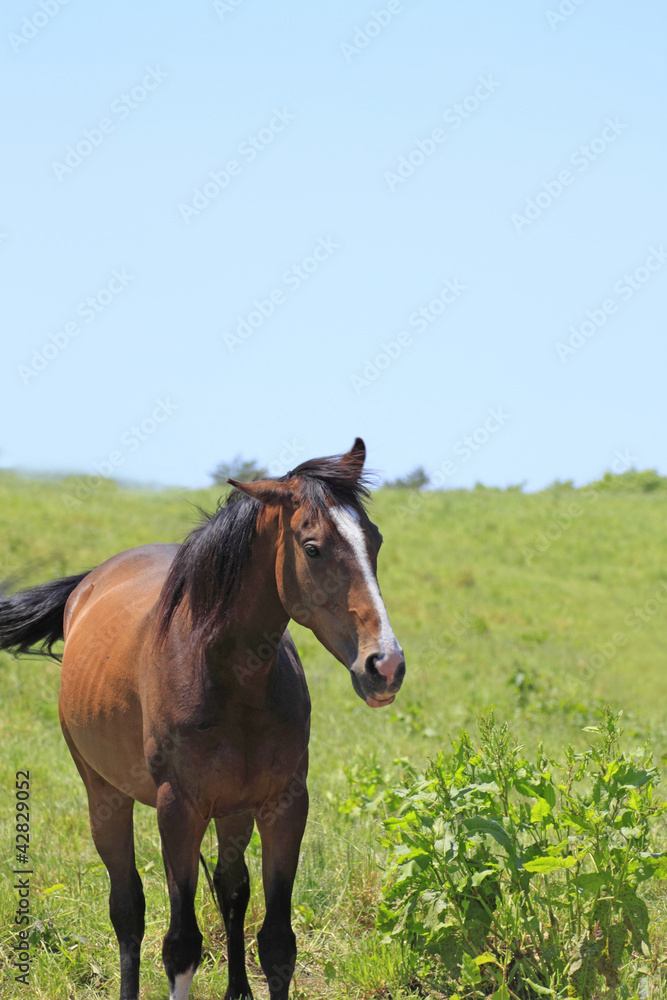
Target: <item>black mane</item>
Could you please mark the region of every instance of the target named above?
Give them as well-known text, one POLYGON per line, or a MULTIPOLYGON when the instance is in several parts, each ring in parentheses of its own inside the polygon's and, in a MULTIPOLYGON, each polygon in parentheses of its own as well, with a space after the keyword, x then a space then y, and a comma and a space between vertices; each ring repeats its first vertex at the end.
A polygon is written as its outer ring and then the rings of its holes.
MULTIPOLYGON (((237 490, 233 490, 212 514, 201 511, 202 521, 185 539, 174 558, 157 603, 158 643, 166 638, 172 619, 181 605, 185 602, 194 641, 205 641, 213 637, 225 618, 238 591, 243 571, 250 557, 260 503, 237 490)), ((304 462, 277 480, 283 482, 298 480, 301 492, 301 501, 317 514, 324 513, 329 506, 348 506, 362 512, 370 495, 368 488, 369 477, 363 473, 358 463, 348 455, 318 458, 304 462)))

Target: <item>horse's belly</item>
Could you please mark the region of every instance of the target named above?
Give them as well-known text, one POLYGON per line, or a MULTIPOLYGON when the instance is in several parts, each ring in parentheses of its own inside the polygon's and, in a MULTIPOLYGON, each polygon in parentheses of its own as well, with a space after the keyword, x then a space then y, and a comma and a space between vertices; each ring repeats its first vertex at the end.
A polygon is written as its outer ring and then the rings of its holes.
POLYGON ((146 804, 155 804, 156 790, 146 764, 143 746, 143 725, 141 705, 136 691, 128 678, 104 661, 98 662, 89 657, 80 657, 72 653, 67 660, 63 659, 63 673, 59 706, 62 723, 78 753, 85 763, 116 788, 146 804))
POLYGON ((136 580, 127 578, 127 564, 142 560, 117 558, 94 571, 73 596, 72 607, 68 609, 67 632, 63 659, 59 705, 63 725, 78 754, 88 766, 121 791, 146 804, 155 805, 156 789, 145 760, 143 740, 143 719, 140 694, 142 661, 147 615, 155 600, 156 586, 137 586, 136 580))

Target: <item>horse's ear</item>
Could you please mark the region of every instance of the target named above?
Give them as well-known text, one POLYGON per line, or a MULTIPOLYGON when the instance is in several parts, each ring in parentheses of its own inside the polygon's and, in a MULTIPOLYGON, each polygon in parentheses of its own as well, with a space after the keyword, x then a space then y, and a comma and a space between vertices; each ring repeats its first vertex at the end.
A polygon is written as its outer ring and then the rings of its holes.
POLYGON ((289 503, 293 498, 293 487, 291 483, 274 480, 261 480, 245 483, 228 478, 227 482, 241 492, 267 505, 276 505, 289 503))
POLYGON ((366 448, 363 440, 357 436, 350 451, 343 456, 343 462, 354 471, 358 479, 362 474, 366 456, 366 448))

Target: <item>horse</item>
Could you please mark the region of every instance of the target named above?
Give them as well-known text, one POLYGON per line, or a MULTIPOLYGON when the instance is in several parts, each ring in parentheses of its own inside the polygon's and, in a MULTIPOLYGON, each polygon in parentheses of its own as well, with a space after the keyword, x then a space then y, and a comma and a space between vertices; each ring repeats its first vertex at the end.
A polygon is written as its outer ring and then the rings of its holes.
POLYGON ((212 880, 226 930, 228 953, 228 1000, 252 999, 245 966, 244 921, 250 890, 244 854, 256 822, 261 840, 265 917, 258 935, 258 954, 272 1000, 287 1000, 298 951, 291 923, 291 897, 308 810, 307 780, 310 702, 304 671, 287 626, 290 619, 308 627, 327 650, 348 668, 355 692, 372 708, 390 704, 401 686, 405 672, 404 654, 392 631, 377 581, 377 557, 382 537, 365 510, 369 495, 364 442, 358 438, 348 453, 307 461, 280 478, 246 482, 227 480, 235 490, 179 544, 151 544, 119 553, 90 571, 0 597, 0 649, 55 656, 54 645, 64 638, 59 712, 63 735, 86 789, 93 841, 110 878, 109 910, 120 953, 120 1000, 137 1000, 145 902, 134 853, 133 810, 135 801, 156 808, 170 903, 170 921, 161 952, 172 1000, 186 1000, 201 956, 202 940, 194 910, 201 842, 210 821, 215 822, 219 854, 212 880))

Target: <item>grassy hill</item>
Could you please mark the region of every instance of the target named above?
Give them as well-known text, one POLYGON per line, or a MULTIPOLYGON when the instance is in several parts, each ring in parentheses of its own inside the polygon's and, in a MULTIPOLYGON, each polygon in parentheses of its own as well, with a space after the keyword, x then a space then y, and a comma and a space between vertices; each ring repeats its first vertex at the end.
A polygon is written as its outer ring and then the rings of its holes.
MULTIPOLYGON (((568 742, 583 746, 582 727, 592 724, 600 702, 624 710, 625 741, 630 747, 650 736, 658 759, 667 759, 667 489, 654 473, 625 473, 578 490, 565 483, 536 494, 480 488, 470 491, 431 492, 385 489, 375 493, 371 514, 385 536, 378 575, 394 630, 406 652, 408 675, 393 707, 372 712, 355 696, 348 675, 304 628, 293 629, 305 666, 313 698, 311 814, 295 891, 295 924, 301 947, 295 995, 314 997, 410 996, 400 989, 410 959, 395 946, 382 945, 373 927, 383 859, 377 816, 340 812, 350 787, 345 772, 362 772, 372 764, 387 775, 397 772, 396 758, 407 758, 419 767, 462 727, 473 728, 479 711, 492 707, 530 749, 541 740, 554 751, 568 742)), ((3 883, 1 953, 7 960, 16 899, 11 876, 14 774, 18 769, 30 769, 32 802, 32 906, 42 940, 32 971, 29 995, 40 998, 116 996, 117 988, 116 947, 107 915, 107 881, 89 837, 83 787, 62 741, 57 719, 58 663, 0 656, 3 883)), ((195 516, 190 504, 213 507, 215 490, 156 492, 123 488, 105 481, 31 479, 0 473, 0 574, 26 585, 89 568, 120 550, 147 542, 182 540, 195 516)), ((147 892, 147 931, 142 969, 143 997, 163 997, 167 992, 159 955, 167 918, 167 900, 154 813, 137 809, 137 854, 147 892)), ((222 996, 226 975, 220 957, 220 923, 202 879, 198 904, 208 957, 194 984, 193 997, 222 996)), ((247 927, 253 933, 262 920, 263 904, 258 885, 258 844, 251 844, 253 892, 247 927)), ((663 949, 665 899, 651 899, 657 947, 663 949)), ((5 968, 0 997, 18 995, 11 971, 5 968)), ((214 839, 207 834, 205 855, 214 856, 214 839)))

